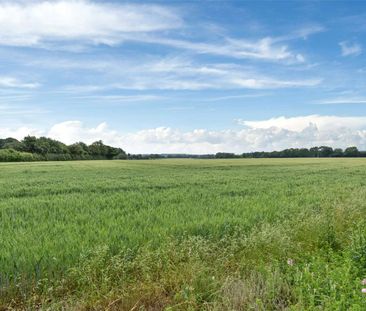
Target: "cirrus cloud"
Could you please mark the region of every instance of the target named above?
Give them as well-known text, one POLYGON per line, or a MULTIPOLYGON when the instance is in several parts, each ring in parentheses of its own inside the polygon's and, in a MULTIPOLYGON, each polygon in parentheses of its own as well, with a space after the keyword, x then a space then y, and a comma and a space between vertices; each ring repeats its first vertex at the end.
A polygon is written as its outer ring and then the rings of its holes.
POLYGON ((8 76, 0 76, 0 88, 18 88, 33 89, 38 87, 41 85, 38 83, 32 82, 26 82, 22 81, 17 78, 12 77, 8 76))
POLYGON ((117 4, 76 0, 62 1, 31 1, 27 2, 7 1, 0 3, 0 44, 12 46, 35 46, 54 41, 77 40, 92 43, 115 44, 123 41, 123 35, 127 33, 138 33, 159 31, 177 28, 182 24, 181 18, 170 9, 156 5, 147 5, 117 4))
POLYGON ((352 43, 345 41, 339 43, 341 50, 342 56, 356 56, 361 54, 362 52, 362 48, 360 44, 356 43, 352 43))
POLYGON ((0 1, 0 44, 5 46, 38 47, 80 52, 85 44, 101 44, 114 46, 127 41, 161 45, 175 49, 191 51, 197 54, 208 54, 234 58, 273 61, 279 61, 289 63, 305 63, 305 56, 292 50, 283 42, 304 37, 323 30, 319 26, 300 29, 286 36, 278 37, 268 36, 252 40, 241 38, 224 37, 221 41, 193 41, 189 39, 182 39, 178 32, 178 37, 166 36, 166 31, 187 27, 179 11, 169 6, 146 4, 123 4, 112 2, 99 2, 87 0, 25 1, 0 1))

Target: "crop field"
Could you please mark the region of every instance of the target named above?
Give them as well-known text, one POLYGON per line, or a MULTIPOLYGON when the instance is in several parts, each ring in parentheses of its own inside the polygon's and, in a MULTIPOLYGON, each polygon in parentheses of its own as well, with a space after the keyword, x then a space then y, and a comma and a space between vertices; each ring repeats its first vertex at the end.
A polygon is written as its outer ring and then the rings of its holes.
POLYGON ((362 293, 362 280, 366 278, 366 159, 264 159, 105 161, 10 163, 0 163, 0 310, 122 310, 366 310, 366 294, 362 293))

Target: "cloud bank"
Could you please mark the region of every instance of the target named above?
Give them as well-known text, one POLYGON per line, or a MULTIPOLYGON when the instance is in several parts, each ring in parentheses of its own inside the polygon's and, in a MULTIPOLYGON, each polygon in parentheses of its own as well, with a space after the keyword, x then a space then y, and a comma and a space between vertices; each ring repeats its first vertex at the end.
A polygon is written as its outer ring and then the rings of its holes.
POLYGON ((324 145, 344 148, 350 146, 356 146, 362 149, 366 150, 366 117, 344 117, 311 115, 295 117, 281 117, 258 121, 238 121, 244 127, 237 129, 218 130, 198 129, 190 131, 184 131, 167 127, 160 127, 142 130, 131 133, 121 133, 108 127, 107 123, 102 123, 94 127, 89 127, 79 121, 68 121, 56 124, 48 130, 40 130, 24 127, 16 129, 0 129, 0 137, 12 136, 20 139, 27 134, 38 135, 44 135, 70 144, 79 141, 89 143, 100 139, 109 144, 121 147, 131 153, 193 153, 197 154, 214 153, 222 151, 239 153, 260 150, 268 151, 277 150, 293 147, 308 147, 324 145))

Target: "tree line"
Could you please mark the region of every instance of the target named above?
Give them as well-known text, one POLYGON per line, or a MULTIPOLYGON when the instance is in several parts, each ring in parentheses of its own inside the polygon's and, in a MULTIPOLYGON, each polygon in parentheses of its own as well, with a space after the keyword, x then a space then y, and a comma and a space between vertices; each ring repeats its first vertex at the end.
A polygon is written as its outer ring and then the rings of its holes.
POLYGON ((40 137, 28 136, 20 141, 14 138, 0 139, 0 162, 38 161, 55 161, 78 160, 120 159, 127 159, 127 155, 124 150, 106 145, 100 140, 88 145, 82 142, 79 142, 69 145, 63 143, 53 139, 45 137, 40 137))
POLYGON ((297 158, 302 157, 306 158, 327 157, 366 157, 366 151, 359 151, 357 147, 349 147, 345 149, 337 148, 333 149, 332 147, 324 146, 318 147, 313 147, 309 149, 305 148, 293 148, 285 149, 281 151, 275 151, 267 152, 263 151, 257 152, 251 152, 240 154, 221 152, 214 154, 195 155, 189 154, 138 154, 132 155, 128 154, 128 159, 144 159, 179 158, 192 158, 209 159, 248 158, 297 158))
POLYGON ((26 136, 23 140, 19 140, 12 138, 0 139, 0 162, 40 161, 56 161, 79 160, 101 160, 126 159, 135 160, 154 159, 177 158, 221 159, 228 158, 274 158, 325 157, 366 157, 366 151, 360 151, 355 147, 349 147, 345 149, 323 146, 308 148, 293 148, 285 149, 281 151, 262 152, 252 152, 240 154, 221 152, 214 154, 195 155, 191 154, 128 154, 122 149, 106 145, 100 140, 88 145, 82 142, 78 142, 70 145, 67 145, 59 141, 45 137, 26 136))
POLYGON ((301 158, 314 158, 319 157, 323 158, 336 157, 366 157, 366 151, 359 151, 357 147, 349 147, 344 149, 338 148, 333 149, 332 147, 326 146, 318 146, 320 147, 304 148, 293 148, 285 149, 280 151, 276 151, 264 152, 266 151, 244 153, 240 155, 237 155, 233 153, 216 153, 215 157, 218 158, 301 158))

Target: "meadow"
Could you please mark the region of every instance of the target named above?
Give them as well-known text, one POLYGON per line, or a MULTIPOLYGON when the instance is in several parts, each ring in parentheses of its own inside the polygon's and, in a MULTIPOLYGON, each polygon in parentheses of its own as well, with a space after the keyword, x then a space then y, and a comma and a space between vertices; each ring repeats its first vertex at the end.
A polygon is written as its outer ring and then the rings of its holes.
POLYGON ((366 310, 366 294, 362 293, 362 281, 366 276, 366 159, 313 159, 158 160, 134 161, 99 161, 0 163, 0 310, 247 310, 366 310))

